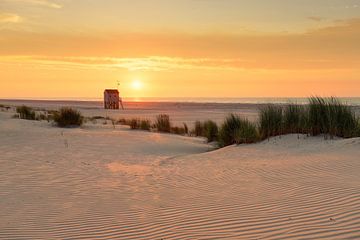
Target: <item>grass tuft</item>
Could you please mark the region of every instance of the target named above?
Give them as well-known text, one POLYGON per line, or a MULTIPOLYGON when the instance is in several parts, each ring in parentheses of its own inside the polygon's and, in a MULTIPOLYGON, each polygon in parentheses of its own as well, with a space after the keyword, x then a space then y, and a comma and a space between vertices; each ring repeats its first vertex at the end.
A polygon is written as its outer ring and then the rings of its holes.
POLYGON ((141 120, 140 123, 140 129, 146 131, 150 131, 151 127, 151 121, 149 120, 141 120))
POLYGON ((133 118, 135 119, 131 119, 129 122, 130 129, 135 130, 140 128, 140 120, 138 119, 133 118))
POLYGON ((169 115, 163 114, 159 115, 156 118, 155 126, 159 132, 170 133, 171 131, 171 126, 170 119, 169 115))
POLYGON ((54 116, 54 120, 60 128, 61 127, 77 127, 82 125, 84 120, 84 118, 79 111, 75 110, 71 108, 63 107, 65 108, 61 108, 59 112, 55 112, 54 116))
POLYGON ((225 120, 220 129, 219 134, 219 146, 222 147, 228 146, 234 144, 248 143, 252 143, 258 141, 258 135, 256 125, 245 119, 240 118, 238 115, 230 114, 225 120))
POLYGON ((309 118, 310 134, 314 136, 321 134, 325 134, 331 137, 338 136, 338 137, 349 138, 359 136, 357 132, 358 120, 355 115, 350 106, 345 105, 335 98, 329 98, 311 97, 309 100, 309 118))
POLYGON ((283 111, 282 107, 274 105, 270 105, 260 110, 260 118, 259 123, 260 129, 259 129, 262 139, 266 139, 272 136, 282 135, 282 132, 283 111))
POLYGON ((20 119, 33 120, 35 120, 36 119, 35 112, 33 109, 27 106, 20 106, 22 107, 18 107, 17 106, 16 111, 19 115, 20 119))
POLYGON ((219 132, 217 124, 213 121, 209 120, 203 123, 203 136, 207 138, 208 142, 212 142, 217 140, 218 138, 218 132, 219 132))

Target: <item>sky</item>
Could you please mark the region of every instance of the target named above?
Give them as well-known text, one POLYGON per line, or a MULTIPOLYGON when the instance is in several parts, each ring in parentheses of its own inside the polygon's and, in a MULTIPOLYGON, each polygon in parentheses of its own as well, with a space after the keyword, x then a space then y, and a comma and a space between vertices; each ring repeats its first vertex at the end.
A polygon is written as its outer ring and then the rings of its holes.
POLYGON ((192 0, 0 0, 0 98, 79 98, 101 98, 104 88, 116 88, 118 84, 123 98, 136 97, 207 97, 306 97, 311 95, 349 97, 360 96, 360 0, 192 0))

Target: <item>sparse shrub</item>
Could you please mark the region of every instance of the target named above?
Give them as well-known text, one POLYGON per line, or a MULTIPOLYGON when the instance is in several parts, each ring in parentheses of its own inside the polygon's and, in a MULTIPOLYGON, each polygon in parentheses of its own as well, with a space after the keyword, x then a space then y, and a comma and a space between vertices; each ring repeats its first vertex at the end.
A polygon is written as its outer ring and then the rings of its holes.
POLYGON ((184 129, 185 134, 189 134, 189 130, 187 124, 185 123, 183 123, 184 129))
POLYGON ((126 119, 124 118, 120 118, 117 122, 117 124, 126 125, 130 126, 131 124, 131 120, 126 119))
POLYGON ((36 116, 36 120, 40 121, 44 120, 48 120, 48 119, 47 115, 46 115, 42 113, 41 113, 36 116))
POLYGON ((141 130, 150 131, 151 127, 151 123, 150 120, 141 120, 140 124, 140 128, 141 130))
POLYGON ((259 122, 260 126, 260 133, 262 138, 264 139, 268 138, 272 136, 277 136, 283 134, 282 129, 283 111, 281 106, 270 105, 260 110, 260 118, 259 122))
POLYGON ((132 128, 133 130, 141 128, 140 127, 140 120, 138 119, 131 119, 130 121, 130 125, 129 125, 131 130, 132 128))
POLYGON ((289 104, 284 108, 283 113, 283 123, 282 130, 283 134, 298 133, 306 133, 307 131, 308 120, 307 107, 305 106, 293 104, 289 104))
POLYGON ((233 144, 250 143, 258 141, 258 136, 255 124, 251 123, 247 119, 243 119, 236 115, 230 114, 225 120, 220 129, 219 134, 219 143, 220 147, 228 146, 233 144))
POLYGON ((236 144, 245 144, 254 143, 258 141, 259 139, 258 132, 256 126, 256 125, 245 119, 246 120, 242 120, 242 125, 241 123, 240 128, 235 131, 235 135, 234 139, 236 144))
POLYGON ((331 136, 331 137, 335 136, 347 138, 357 136, 356 130, 358 125, 358 121, 354 113, 349 106, 342 104, 338 99, 334 98, 327 98, 313 97, 309 99, 309 116, 310 134, 314 136, 321 134, 327 134, 331 136))
POLYGON ((48 109, 47 114, 48 121, 53 120, 54 120, 55 116, 58 115, 59 115, 59 111, 53 110, 49 110, 48 109))
POLYGON ((209 121, 205 121, 202 125, 203 125, 203 131, 202 136, 206 137, 208 140, 208 142, 212 142, 217 140, 218 136, 218 127, 216 123, 214 121, 208 120, 209 121))
POLYGON ((16 112, 18 113, 20 118, 22 119, 31 120, 35 120, 35 111, 31 108, 26 106, 16 107, 16 112))
POLYGON ((328 118, 328 113, 326 105, 325 99, 317 97, 313 97, 309 99, 309 118, 310 134, 314 136, 327 132, 328 118))
POLYGON ((175 126, 177 127, 171 127, 171 133, 179 135, 185 135, 186 132, 184 127, 179 127, 175 126))
POLYGON ((297 133, 304 134, 310 134, 309 115, 309 107, 307 106, 303 106, 301 109, 300 113, 299 128, 297 133))
POLYGON ((193 135, 200 137, 198 136, 204 137, 208 139, 208 142, 211 142, 217 140, 218 132, 218 127, 216 123, 213 121, 209 120, 204 122, 198 121, 195 122, 195 127, 193 131, 193 135))
POLYGON ((158 131, 161 132, 170 133, 171 131, 171 126, 170 119, 169 115, 163 114, 156 116, 156 121, 155 125, 158 131))
POLYGON ((129 125, 130 127, 130 129, 135 130, 141 129, 142 130, 150 131, 151 127, 151 122, 148 120, 142 120, 135 118, 134 118, 130 120, 125 120, 121 122, 125 125, 129 125))
POLYGON ((61 108, 59 112, 54 114, 54 120, 60 128, 61 127, 70 127, 81 126, 83 123, 84 119, 80 112, 71 108, 70 108, 64 107, 66 108, 61 108))
POLYGON ((203 123, 199 121, 196 121, 195 124, 194 135, 198 137, 199 136, 203 136, 204 128, 203 123))
POLYGON ((358 118, 357 121, 357 126, 356 130, 355 137, 360 137, 360 118, 358 118))

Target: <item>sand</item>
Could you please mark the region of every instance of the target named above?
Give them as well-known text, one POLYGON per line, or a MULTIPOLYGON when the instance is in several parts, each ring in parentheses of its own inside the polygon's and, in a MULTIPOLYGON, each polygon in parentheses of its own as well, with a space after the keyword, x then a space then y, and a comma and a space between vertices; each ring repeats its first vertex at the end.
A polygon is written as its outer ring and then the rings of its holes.
POLYGON ((321 137, 309 137, 294 135, 278 137, 257 144, 232 146, 216 151, 202 139, 130 130, 126 127, 87 123, 84 127, 77 129, 60 129, 46 122, 11 119, 11 113, 0 112, 0 239, 297 239, 360 239, 360 139, 345 139, 325 140, 321 137))
POLYGON ((90 101, 62 101, 10 100, 0 100, 0 104, 15 106, 25 105, 40 109, 52 110, 56 110, 63 106, 75 108, 81 111, 82 114, 87 117, 97 116, 110 117, 115 119, 126 118, 126 119, 135 118, 148 119, 153 121, 158 114, 167 114, 171 116, 171 120, 174 125, 181 126, 185 123, 189 125, 193 125, 195 121, 200 120, 202 121, 210 119, 219 123, 220 124, 227 115, 231 113, 237 113, 244 117, 254 121, 257 119, 258 111, 264 104, 255 104, 215 103, 188 103, 184 102, 180 103, 172 102, 124 102, 125 110, 107 110, 103 109, 102 102, 90 101))

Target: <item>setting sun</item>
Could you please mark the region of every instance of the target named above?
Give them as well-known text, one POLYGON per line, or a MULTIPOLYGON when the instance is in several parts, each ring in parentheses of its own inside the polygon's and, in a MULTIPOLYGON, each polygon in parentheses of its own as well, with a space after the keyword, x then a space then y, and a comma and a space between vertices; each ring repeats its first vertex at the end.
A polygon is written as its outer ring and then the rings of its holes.
POLYGON ((131 84, 132 89, 137 90, 139 90, 143 88, 143 86, 142 82, 138 80, 134 80, 131 84))

